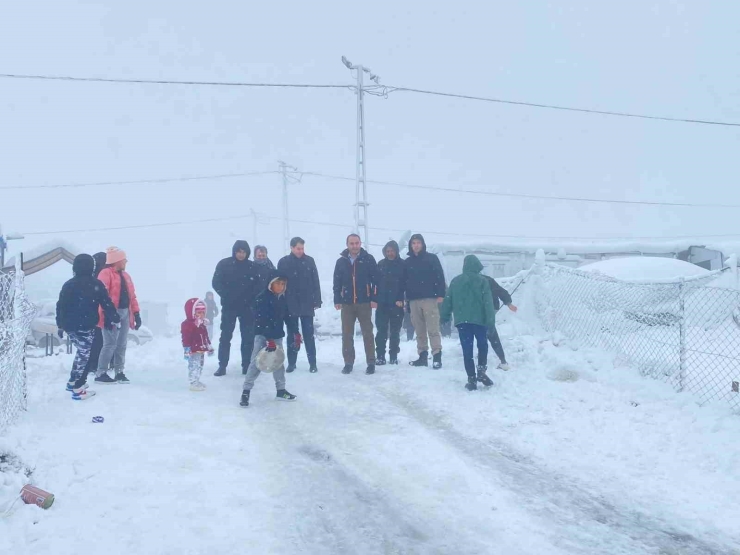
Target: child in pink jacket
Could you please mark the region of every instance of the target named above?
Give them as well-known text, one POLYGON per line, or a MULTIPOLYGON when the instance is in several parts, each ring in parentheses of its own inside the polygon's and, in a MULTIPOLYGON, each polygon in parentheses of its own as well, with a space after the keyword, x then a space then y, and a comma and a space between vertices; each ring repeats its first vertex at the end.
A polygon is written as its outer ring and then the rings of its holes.
POLYGON ((207 305, 204 301, 197 298, 190 298, 185 305, 186 319, 182 322, 181 327, 182 344, 184 349, 184 356, 188 363, 188 371, 191 391, 203 391, 206 387, 200 380, 204 364, 204 357, 207 352, 210 357, 214 352, 207 329, 209 322, 206 318, 207 305))

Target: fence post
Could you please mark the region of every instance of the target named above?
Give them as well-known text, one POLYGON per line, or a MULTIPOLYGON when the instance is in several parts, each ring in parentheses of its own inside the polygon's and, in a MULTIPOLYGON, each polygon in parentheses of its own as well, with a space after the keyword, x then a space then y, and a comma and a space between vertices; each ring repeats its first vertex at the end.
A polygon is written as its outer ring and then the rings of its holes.
POLYGON ((679 311, 680 333, 680 366, 678 391, 683 392, 686 375, 686 333, 685 310, 685 290, 684 278, 682 277, 679 282, 679 311))

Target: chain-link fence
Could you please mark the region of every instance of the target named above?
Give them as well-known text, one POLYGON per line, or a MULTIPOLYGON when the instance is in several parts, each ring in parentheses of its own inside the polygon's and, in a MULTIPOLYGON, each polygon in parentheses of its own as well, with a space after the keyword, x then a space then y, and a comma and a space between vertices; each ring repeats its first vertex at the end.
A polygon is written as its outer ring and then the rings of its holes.
POLYGON ((669 283, 643 283, 623 282, 603 275, 547 264, 541 268, 538 282, 542 284, 541 293, 536 297, 537 311, 545 329, 551 332, 558 331, 576 343, 613 351, 625 363, 637 368, 642 374, 669 382, 678 390, 692 392, 703 402, 718 400, 729 402, 736 410, 740 408, 740 292, 706 285, 717 278, 717 273, 706 276, 669 283))
POLYGON ((36 308, 26 298, 22 273, 11 272, 7 273, 0 272, 0 432, 2 432, 26 405, 25 343, 36 308))

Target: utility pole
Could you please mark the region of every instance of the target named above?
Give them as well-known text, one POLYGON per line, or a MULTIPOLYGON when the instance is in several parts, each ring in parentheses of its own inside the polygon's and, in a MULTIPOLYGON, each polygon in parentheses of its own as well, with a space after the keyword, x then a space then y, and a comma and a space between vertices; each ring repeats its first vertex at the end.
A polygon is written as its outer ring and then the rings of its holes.
POLYGON ((282 161, 278 161, 280 172, 282 175, 283 199, 283 213, 284 235, 284 247, 289 250, 290 238, 289 216, 288 207, 288 180, 289 182, 288 170, 297 171, 297 168, 289 165, 282 161))
POLYGON ((257 212, 252 208, 250 210, 253 221, 253 232, 252 236, 253 246, 259 245, 258 230, 258 225, 263 224, 269 224, 270 222, 268 216, 263 213, 257 212))
POLYGON ((379 85, 379 77, 372 73, 370 69, 361 65, 354 65, 343 56, 342 61, 345 66, 352 71, 356 71, 357 83, 356 87, 357 101, 357 146, 356 169, 356 196, 354 220, 356 233, 360 235, 365 244, 369 246, 369 231, 366 172, 365 133, 364 108, 364 74, 368 73, 371 81, 379 85))

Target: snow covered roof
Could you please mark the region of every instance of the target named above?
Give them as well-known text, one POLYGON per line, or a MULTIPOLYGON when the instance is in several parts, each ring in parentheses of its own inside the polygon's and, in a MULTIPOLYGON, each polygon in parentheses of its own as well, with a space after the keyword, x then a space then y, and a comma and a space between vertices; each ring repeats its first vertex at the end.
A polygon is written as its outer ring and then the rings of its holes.
POLYGON ((578 270, 603 274, 624 281, 647 281, 651 282, 668 281, 676 281, 680 278, 709 277, 713 273, 692 263, 670 258, 642 257, 627 257, 625 258, 616 258, 592 263, 581 266, 578 270))
POLYGON ((657 254, 676 253, 684 251, 693 246, 703 246, 707 248, 719 250, 727 255, 740 251, 740 241, 725 241, 692 239, 670 240, 595 240, 591 241, 574 239, 570 240, 536 239, 512 239, 503 241, 491 242, 476 241, 464 242, 441 242, 428 245, 428 251, 436 253, 467 252, 510 253, 529 253, 534 254, 539 248, 549 252, 556 253, 562 250, 569 254, 634 253, 657 254))
MULTIPOLYGON (((62 260, 71 264, 79 251, 74 245, 65 241, 57 240, 52 242, 48 242, 31 249, 22 251, 23 257, 23 270, 26 275, 31 275, 44 269, 62 260)), ((6 261, 5 269, 15 267, 15 255, 6 261)))

